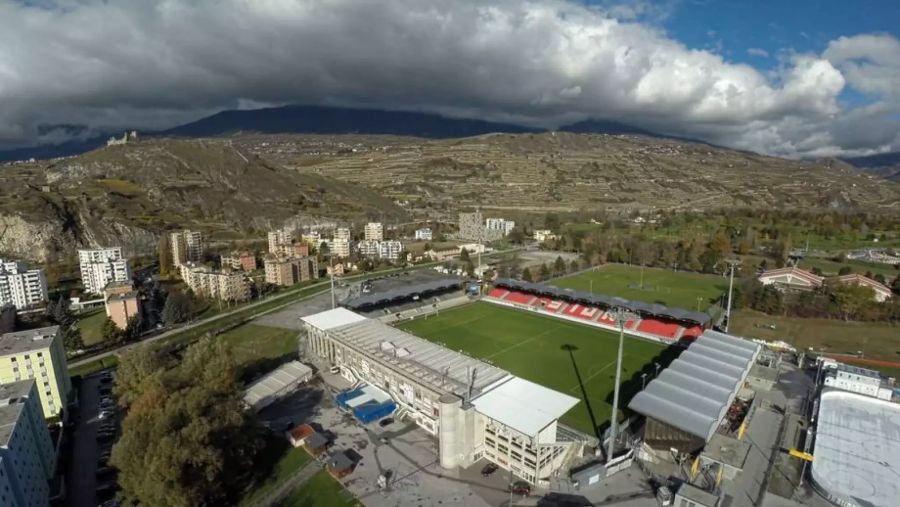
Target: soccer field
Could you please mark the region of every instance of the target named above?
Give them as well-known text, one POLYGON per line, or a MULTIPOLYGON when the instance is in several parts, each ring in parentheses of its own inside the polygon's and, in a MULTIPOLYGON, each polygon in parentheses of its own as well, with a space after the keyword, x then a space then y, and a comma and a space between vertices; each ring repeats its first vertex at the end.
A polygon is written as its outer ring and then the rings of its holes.
POLYGON ((661 304, 688 310, 706 310, 719 297, 728 290, 728 279, 720 276, 668 270, 656 268, 643 268, 643 288, 641 288, 641 267, 616 264, 608 264, 599 267, 596 271, 589 271, 551 281, 551 285, 585 291, 593 290, 594 293, 621 297, 630 300, 661 304))
MULTIPOLYGON (((464 351, 475 357, 492 361, 495 365, 523 378, 576 397, 583 400, 564 416, 563 423, 592 434, 593 424, 584 401, 585 393, 596 424, 602 426, 608 421, 611 411, 618 335, 609 331, 482 302, 464 306, 435 315, 403 323, 400 328, 429 340, 442 343, 450 349, 464 351), (576 364, 582 381, 580 385, 575 369, 576 364), (571 345, 571 354, 565 347, 571 345)), ((653 360, 666 349, 663 345, 626 336, 623 355, 623 387, 619 407, 625 407, 632 394, 641 388, 639 373, 643 367, 648 372, 654 371, 653 360)))

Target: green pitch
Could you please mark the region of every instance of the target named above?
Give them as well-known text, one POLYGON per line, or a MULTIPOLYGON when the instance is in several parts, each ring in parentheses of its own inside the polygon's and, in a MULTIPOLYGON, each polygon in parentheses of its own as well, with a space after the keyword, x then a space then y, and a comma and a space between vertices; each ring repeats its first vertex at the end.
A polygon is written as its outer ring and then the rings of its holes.
POLYGON ((656 268, 643 268, 643 285, 641 285, 641 267, 635 266, 610 264, 599 267, 596 271, 590 271, 548 282, 559 287, 588 291, 592 289, 595 293, 621 297, 630 300, 654 303, 690 310, 705 310, 718 298, 728 290, 728 279, 720 276, 668 270, 656 268))
MULTIPOLYGON (((523 378, 583 400, 565 415, 563 423, 592 434, 592 421, 584 401, 585 393, 597 425, 602 426, 607 422, 611 413, 618 335, 609 331, 482 302, 464 306, 435 315, 403 323, 400 328, 429 340, 442 343, 453 350, 461 350, 475 357, 490 360, 495 365, 523 378), (573 365, 573 357, 581 378, 580 384, 573 365), (565 345, 573 346, 570 354, 565 345)), ((641 388, 639 373, 643 367, 648 372, 655 370, 652 363, 664 350, 664 345, 626 337, 623 355, 623 388, 619 407, 624 407, 632 394, 641 388)))

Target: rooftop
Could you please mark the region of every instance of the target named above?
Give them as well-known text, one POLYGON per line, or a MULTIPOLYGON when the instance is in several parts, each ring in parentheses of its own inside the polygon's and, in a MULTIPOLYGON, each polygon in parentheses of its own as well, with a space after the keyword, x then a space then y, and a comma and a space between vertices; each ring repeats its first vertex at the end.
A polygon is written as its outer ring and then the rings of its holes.
POLYGON ((27 379, 23 380, 0 384, 0 406, 3 406, 12 403, 14 400, 25 397, 30 393, 35 381, 34 379, 27 379))
POLYGON ((718 504, 718 496, 691 484, 686 482, 681 484, 677 492, 678 495, 694 502, 701 506, 713 506, 718 504))
POLYGON ((838 390, 826 390, 820 397, 817 434, 813 451, 812 474, 814 480, 829 493, 845 501, 859 504, 884 507, 894 505, 900 494, 900 481, 896 480, 900 472, 900 433, 896 424, 900 419, 900 405, 859 394, 838 390))
POLYGON ((249 385, 245 391, 244 400, 248 405, 253 406, 263 400, 276 395, 287 387, 312 374, 312 369, 299 361, 291 361, 280 366, 249 385))
POLYGON ((758 344, 722 333, 707 330, 685 351, 633 398, 629 405, 632 410, 709 441, 743 383, 755 361, 760 349, 758 344))
POLYGON ((35 350, 40 350, 50 347, 59 330, 59 326, 52 326, 42 328, 6 333, 0 336, 0 356, 25 353, 35 350))
POLYGON ((6 447, 24 408, 23 399, 30 391, 35 381, 31 379, 11 383, 0 386, 0 425, 0 447, 6 447))
POLYGON ((517 377, 512 377, 487 391, 472 402, 478 412, 526 435, 535 436, 544 428, 559 418, 578 403, 578 399, 517 377))
POLYGON ((321 330, 328 330, 349 324, 366 320, 366 317, 362 316, 344 308, 339 307, 333 309, 311 315, 306 317, 302 317, 301 320, 314 327, 321 330))

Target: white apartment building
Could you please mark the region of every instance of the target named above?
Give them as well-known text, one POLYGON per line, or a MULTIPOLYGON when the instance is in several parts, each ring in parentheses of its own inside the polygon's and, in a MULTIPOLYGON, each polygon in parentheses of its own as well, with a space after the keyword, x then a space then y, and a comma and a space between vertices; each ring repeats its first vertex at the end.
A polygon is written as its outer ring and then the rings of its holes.
POLYGON ((20 310, 47 301, 47 282, 43 269, 28 269, 23 261, 12 261, 0 259, 0 307, 11 305, 20 310))
POLYGON ((370 222, 365 225, 364 230, 364 240, 375 241, 383 241, 384 237, 383 230, 383 224, 379 222, 370 222))
POLYGON ((41 407, 46 418, 57 416, 66 408, 72 388, 63 345, 58 326, 49 327, 6 333, 0 336, 0 385, 33 378, 36 381, 41 407))
POLYGON ((347 239, 338 238, 334 238, 333 240, 325 242, 328 246, 329 252, 333 255, 337 257, 345 258, 350 256, 350 241, 347 239))
POLYGON ((487 218, 485 221, 485 226, 486 230, 491 231, 497 231, 501 232, 503 236, 509 235, 515 226, 515 222, 510 220, 506 220, 502 218, 487 218))
POLYGON ((121 247, 108 247, 110 248, 84 249, 78 250, 81 277, 87 293, 101 294, 106 285, 112 282, 131 281, 131 271, 127 261, 123 256, 121 247))
POLYGON ((204 251, 203 236, 201 232, 197 231, 183 230, 185 231, 170 233, 170 243, 172 254, 173 266, 178 267, 187 262, 197 262, 203 260, 204 251))
POLYGON ((534 230, 533 237, 535 241, 542 242, 557 239, 557 236, 549 229, 542 229, 538 230, 534 230))
POLYGON ((407 333, 374 319, 368 319, 342 307, 301 318, 307 331, 307 350, 339 367, 341 375, 352 383, 362 382, 386 395, 419 426, 438 439, 439 465, 446 469, 469 467, 483 457, 530 483, 547 482, 574 459, 578 458, 591 438, 558 423, 559 418, 578 403, 578 399, 517 377, 499 368, 407 333))
POLYGON ((351 239, 351 233, 349 228, 343 227, 335 228, 333 238, 335 240, 346 240, 349 242, 351 239))
POLYGON ((44 507, 50 504, 50 481, 55 473, 55 449, 38 399, 36 382, 31 379, 0 385, 0 504, 4 507, 44 507))
POLYGON ((276 255, 280 255, 292 246, 293 238, 293 230, 286 227, 284 228, 268 232, 268 252, 276 255))
POLYGON ((323 240, 320 233, 317 231, 310 231, 301 235, 301 241, 302 241, 317 249, 319 248, 323 240))
POLYGON ((397 260, 403 248, 402 243, 396 240, 380 241, 379 248, 379 257, 388 260, 397 260))
POLYGON ((427 228, 420 228, 415 231, 415 239, 420 240, 431 241, 433 238, 433 234, 431 228, 425 227, 427 228))
POLYGON ((380 255, 380 248, 381 242, 374 240, 367 240, 369 239, 358 242, 358 250, 361 255, 369 257, 375 257, 380 255))
POLYGON ((181 277, 191 290, 202 297, 227 301, 244 301, 250 299, 250 287, 244 272, 216 271, 206 266, 190 264, 183 264, 180 268, 181 277))

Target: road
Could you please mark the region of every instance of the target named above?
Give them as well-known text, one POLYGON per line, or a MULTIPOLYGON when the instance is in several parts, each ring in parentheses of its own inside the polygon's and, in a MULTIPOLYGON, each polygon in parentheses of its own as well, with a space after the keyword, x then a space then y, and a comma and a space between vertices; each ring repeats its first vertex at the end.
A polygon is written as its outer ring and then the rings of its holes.
MULTIPOLYGON (((318 281, 323 290, 308 293, 303 289, 289 292, 269 297, 223 313, 187 324, 153 336, 136 343, 125 345, 88 357, 69 362, 69 369, 74 368, 116 355, 145 343, 149 343, 169 338, 194 328, 226 318, 235 314, 249 310, 270 303, 274 300, 285 300, 285 303, 247 316, 248 319, 255 318, 284 308, 292 304, 318 296, 331 291, 327 283, 328 279, 318 281), (302 293, 302 297, 297 297, 302 293)), ((342 282, 346 282, 379 277, 395 272, 409 271, 430 268, 443 263, 441 262, 433 262, 406 268, 398 268, 382 271, 348 276, 337 279, 342 282)), ((514 252, 522 249, 511 249, 489 253, 486 257, 514 252)))

